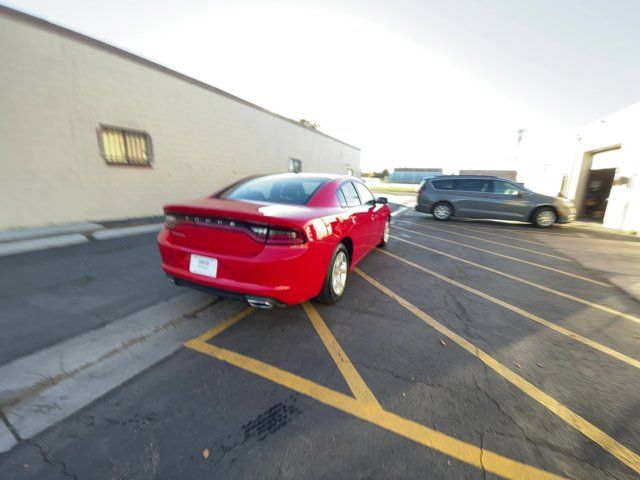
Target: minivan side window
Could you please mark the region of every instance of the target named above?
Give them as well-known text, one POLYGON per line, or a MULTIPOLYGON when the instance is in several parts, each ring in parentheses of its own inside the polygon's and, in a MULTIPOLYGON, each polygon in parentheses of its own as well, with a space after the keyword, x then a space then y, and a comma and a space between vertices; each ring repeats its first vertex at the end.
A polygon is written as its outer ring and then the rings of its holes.
POLYGON ((434 188, 440 190, 455 190, 456 188, 456 180, 454 179, 447 179, 445 180, 434 180, 431 182, 434 188))
POLYGON ((518 195, 522 190, 518 187, 510 182, 500 181, 497 180, 493 182, 493 193, 497 194, 510 195, 518 195))
POLYGON ((490 181, 482 179, 457 179, 457 184, 455 189, 458 190, 473 192, 490 192, 490 181))
POLYGON ((344 196, 346 201, 346 205, 349 207, 359 206, 361 205, 359 197, 356 190, 354 186, 351 182, 345 182, 340 188, 344 196))
POLYGON ((365 205, 375 204, 375 198, 373 195, 365 185, 359 182, 355 182, 355 185, 362 204, 365 205))

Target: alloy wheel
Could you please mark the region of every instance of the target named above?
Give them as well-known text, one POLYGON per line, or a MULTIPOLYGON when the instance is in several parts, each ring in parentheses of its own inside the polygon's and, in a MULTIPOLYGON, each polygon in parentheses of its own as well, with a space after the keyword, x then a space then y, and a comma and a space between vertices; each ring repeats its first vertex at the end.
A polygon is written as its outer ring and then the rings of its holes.
POLYGON ((550 226, 555 223, 556 219, 556 215, 552 210, 548 209, 544 209, 537 213, 536 218, 536 222, 541 226, 546 227, 550 226))
POLYGON ((439 219, 445 219, 449 218, 451 214, 451 210, 449 206, 445 204, 439 204, 434 208, 433 213, 434 216, 439 219))
POLYGON ((334 260, 332 271, 332 288, 335 294, 339 296, 342 295, 346 285, 348 264, 347 257, 343 251, 339 251, 334 260))
POLYGON ((385 244, 389 241, 390 233, 390 221, 388 218, 385 223, 383 235, 383 243, 385 243, 385 244))

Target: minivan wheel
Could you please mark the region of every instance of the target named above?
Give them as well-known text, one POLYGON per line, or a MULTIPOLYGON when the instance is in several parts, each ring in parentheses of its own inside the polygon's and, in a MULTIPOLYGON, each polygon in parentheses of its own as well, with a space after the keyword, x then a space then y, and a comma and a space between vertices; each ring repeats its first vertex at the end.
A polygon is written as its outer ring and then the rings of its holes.
POLYGON ((452 217, 453 211, 452 207, 447 203, 441 202, 443 203, 437 203, 433 206, 432 210, 432 214, 435 219, 440 221, 444 221, 448 220, 452 217))
POLYGON ((334 304, 343 296, 346 286, 348 276, 349 264, 349 257, 348 252, 344 244, 340 243, 335 249, 328 266, 326 277, 321 292, 316 298, 319 302, 330 305, 334 304))
POLYGON ((550 207, 540 207, 534 211, 532 218, 534 226, 541 228, 548 228, 555 224, 557 220, 557 215, 554 209, 550 207))

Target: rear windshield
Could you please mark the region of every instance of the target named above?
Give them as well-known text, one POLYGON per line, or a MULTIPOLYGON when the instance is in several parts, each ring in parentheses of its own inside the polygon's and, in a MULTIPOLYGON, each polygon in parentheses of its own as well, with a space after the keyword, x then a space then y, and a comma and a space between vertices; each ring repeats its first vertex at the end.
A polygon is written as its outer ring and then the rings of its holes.
POLYGON ((306 204, 321 186, 329 180, 325 178, 305 177, 293 177, 289 178, 275 177, 261 177, 248 180, 227 190, 220 195, 220 198, 234 199, 283 204, 289 204, 302 205, 306 204))

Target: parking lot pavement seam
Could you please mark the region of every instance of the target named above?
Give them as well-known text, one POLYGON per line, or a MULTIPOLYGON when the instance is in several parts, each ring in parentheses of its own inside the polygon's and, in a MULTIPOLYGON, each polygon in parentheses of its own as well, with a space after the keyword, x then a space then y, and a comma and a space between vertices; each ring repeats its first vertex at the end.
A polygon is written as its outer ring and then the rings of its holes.
POLYGON ((421 223, 412 222, 404 220, 400 220, 400 222, 422 227, 447 233, 454 235, 457 235, 490 243, 506 247, 520 250, 556 259, 567 262, 574 262, 574 260, 560 256, 537 251, 526 248, 495 241, 471 235, 469 235, 445 229, 425 225, 421 223))
POLYGON ((429 237, 434 239, 451 243, 500 257, 513 261, 540 268, 581 280, 608 288, 612 288, 612 286, 606 283, 556 268, 503 254, 489 250, 448 239, 401 227, 396 225, 395 228, 419 235, 429 237))
POLYGON ((420 248, 430 252, 445 256, 454 260, 483 269, 510 279, 547 292, 600 310, 635 322, 640 323, 640 318, 630 314, 616 310, 612 308, 560 291, 551 288, 493 268, 459 257, 449 253, 395 236, 391 234, 391 238, 420 248))
POLYGON ((640 361, 615 350, 554 323, 516 306, 443 275, 383 249, 377 248, 377 251, 406 264, 416 269, 464 290, 493 303, 520 315, 563 335, 596 350, 611 356, 633 367, 640 369, 640 361))
POLYGON ((356 267, 355 272, 383 293, 394 299, 400 305, 440 333, 477 358, 499 375, 563 420, 568 424, 601 447, 637 473, 640 473, 640 456, 582 417, 508 368, 493 357, 439 322, 432 317, 361 270, 356 267))
POLYGON ((482 450, 476 446, 462 441, 387 411, 382 408, 335 391, 314 382, 261 361, 199 340, 194 339, 184 343, 187 347, 230 364, 297 392, 396 434, 478 468, 483 467, 487 471, 508 479, 519 480, 557 480, 563 477, 511 459, 488 450, 482 450), (479 462, 482 454, 483 464, 479 462))
POLYGON ((482 233, 483 233, 504 238, 514 239, 519 241, 536 245, 548 247, 547 243, 524 239, 515 236, 509 235, 500 234, 489 231, 491 229, 482 228, 477 226, 473 228, 465 227, 456 224, 454 225, 449 225, 449 227, 460 229, 467 231, 478 233, 478 229, 482 233))

